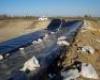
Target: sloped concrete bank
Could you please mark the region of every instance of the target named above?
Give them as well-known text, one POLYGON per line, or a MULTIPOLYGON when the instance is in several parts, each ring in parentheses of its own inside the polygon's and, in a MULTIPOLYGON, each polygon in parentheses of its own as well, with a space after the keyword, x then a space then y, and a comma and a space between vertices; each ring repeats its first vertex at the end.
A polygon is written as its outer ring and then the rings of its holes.
MULTIPOLYGON (((52 56, 52 58, 54 58, 54 60, 53 61, 49 61, 53 59, 46 59, 49 60, 46 62, 51 62, 51 64, 47 63, 45 63, 49 65, 48 66, 44 65, 46 66, 42 68, 35 72, 37 73, 33 74, 35 73, 32 74, 31 80, 41 80, 39 79, 44 80, 62 80, 63 79, 60 73, 63 68, 63 64, 62 63, 65 58, 65 56, 68 52, 70 47, 72 47, 73 42, 74 43, 76 36, 78 33, 83 24, 82 20, 81 23, 75 31, 72 31, 68 36, 67 34, 67 39, 66 39, 70 44, 70 46, 62 45, 64 46, 58 46, 58 48, 53 52, 51 52, 52 56), (56 57, 54 56, 57 55, 56 57), (34 74, 34 77, 33 75, 34 74)), ((49 56, 47 57, 49 58, 49 56)))
MULTIPOLYGON (((83 21, 76 21, 76 20, 69 23, 71 24, 63 22, 61 21, 63 26, 59 27, 56 28, 60 28, 55 30, 54 31, 54 32, 47 30, 49 32, 45 33, 50 35, 44 35, 46 36, 42 38, 44 39, 39 38, 37 41, 33 41, 31 46, 27 47, 26 46, 25 53, 23 48, 20 48, 20 53, 23 53, 20 55, 18 51, 17 54, 15 54, 15 51, 14 54, 17 55, 19 56, 15 57, 13 55, 13 58, 9 59, 6 60, 8 61, 3 61, 7 63, 5 64, 8 65, 8 62, 10 64, 11 68, 12 71, 9 72, 9 70, 6 74, 7 74, 7 77, 10 72, 11 75, 9 80, 17 80, 15 79, 20 80, 44 80, 48 78, 48 79, 52 79, 49 77, 53 76, 53 79, 58 73, 59 75, 59 73, 62 68, 62 62, 65 56, 66 52, 68 52, 68 50, 71 46, 74 41, 75 38, 83 23, 83 21), (27 61, 26 57, 28 57, 28 56, 33 57, 27 61), (17 57, 19 61, 19 62, 16 63, 17 57), (28 62, 29 62, 32 61, 29 65, 28 62), (14 62, 14 65, 11 64, 14 62), (45 46, 43 46, 44 44, 45 42, 45 46), (25 54, 26 56, 25 58, 24 56, 25 54), (15 58, 16 60, 12 59, 15 58), (36 69, 34 72, 35 67, 36 69), (66 26, 67 24, 69 25, 67 26, 66 26), (25 64, 22 63, 25 62, 25 64), (64 23, 65 25, 63 25, 64 23), (26 59, 26 63, 25 61, 26 59), (47 38, 48 37, 50 38, 47 38), (35 44, 37 45, 34 45, 35 44), (10 60, 10 63, 9 61, 10 60)), ((2 66, 1 66, 5 71, 6 69, 6 67, 4 68, 5 65, 4 65, 2 66)), ((5 73, 4 72, 0 72, 1 74, 4 73, 3 78, 5 74, 5 73)))

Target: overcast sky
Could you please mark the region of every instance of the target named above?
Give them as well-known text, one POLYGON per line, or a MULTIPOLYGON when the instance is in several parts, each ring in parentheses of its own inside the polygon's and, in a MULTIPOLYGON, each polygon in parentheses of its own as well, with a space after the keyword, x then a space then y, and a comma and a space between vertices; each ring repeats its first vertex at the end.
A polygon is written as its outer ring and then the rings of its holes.
POLYGON ((40 16, 44 16, 42 15, 47 16, 82 16, 86 14, 94 16, 100 16, 100 0, 0 0, 0 14, 16 15, 29 15, 40 16))

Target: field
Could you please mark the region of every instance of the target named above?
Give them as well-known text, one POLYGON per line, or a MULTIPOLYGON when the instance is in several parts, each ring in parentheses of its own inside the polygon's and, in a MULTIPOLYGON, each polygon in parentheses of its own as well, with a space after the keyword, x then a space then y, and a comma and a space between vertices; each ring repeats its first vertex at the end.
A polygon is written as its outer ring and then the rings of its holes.
POLYGON ((8 19, 6 20, 0 20, 0 42, 8 40, 12 38, 14 38, 24 34, 30 33, 41 29, 46 28, 50 21, 40 21, 32 19, 8 19))

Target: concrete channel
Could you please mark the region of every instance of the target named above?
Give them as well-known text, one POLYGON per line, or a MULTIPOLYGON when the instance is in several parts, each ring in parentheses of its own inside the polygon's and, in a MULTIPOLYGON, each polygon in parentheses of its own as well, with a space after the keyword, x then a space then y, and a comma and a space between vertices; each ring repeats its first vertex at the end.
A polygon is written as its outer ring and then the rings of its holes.
MULTIPOLYGON (((41 80, 39 79, 44 80, 62 80, 62 78, 60 74, 59 75, 61 68, 62 70, 62 62, 69 48, 70 47, 71 47, 71 45, 74 41, 76 34, 77 36, 78 31, 81 27, 83 23, 84 22, 78 21, 79 22, 75 21, 71 21, 71 22, 65 24, 66 25, 62 27, 68 27, 66 26, 67 24, 69 28, 70 27, 69 31, 67 32, 62 33, 62 31, 60 34, 58 31, 57 36, 59 34, 59 36, 66 36, 67 38, 66 39, 70 44, 70 46, 56 46, 55 48, 56 49, 50 52, 49 53, 47 57, 46 55, 44 59, 43 57, 43 62, 41 59, 40 63, 42 63, 42 67, 40 68, 38 68, 40 69, 31 75, 33 75, 31 79, 32 80, 41 80), (55 78, 53 79, 49 79, 49 74, 52 74, 52 76, 50 76, 55 78), (45 58, 45 62, 44 60, 45 58)), ((64 24, 65 22, 63 22, 63 26, 64 24)))
POLYGON ((0 80, 1 78, 5 80, 5 79, 12 80, 45 80, 45 75, 48 75, 50 73, 54 73, 58 74, 60 70, 59 68, 62 66, 58 67, 57 65, 60 60, 61 62, 61 55, 63 58, 65 54, 68 49, 69 46, 61 46, 57 45, 58 38, 61 36, 66 36, 66 40, 71 44, 74 40, 75 36, 80 28, 82 26, 83 22, 79 20, 75 20, 67 22, 63 20, 58 19, 54 19, 47 28, 47 29, 30 34, 22 36, 18 38, 11 40, 8 41, 0 44, 0 54, 5 54, 9 53, 12 55, 4 58, 6 59, 2 61, 1 60, 0 65, 1 70, 0 75, 1 75, 0 80), (33 56, 35 56, 38 61, 39 61, 40 67, 38 68, 33 72, 28 71, 24 72, 20 71, 20 69, 27 60, 33 56), (6 65, 6 68, 3 68, 4 65, 6 65), (9 41, 11 43, 11 47, 9 43, 9 41), (35 43, 38 41, 40 43, 35 43), (7 45, 6 46, 6 47, 3 46, 7 45), (36 38, 33 38, 34 37, 36 38), (18 43, 15 43, 16 42, 18 43))

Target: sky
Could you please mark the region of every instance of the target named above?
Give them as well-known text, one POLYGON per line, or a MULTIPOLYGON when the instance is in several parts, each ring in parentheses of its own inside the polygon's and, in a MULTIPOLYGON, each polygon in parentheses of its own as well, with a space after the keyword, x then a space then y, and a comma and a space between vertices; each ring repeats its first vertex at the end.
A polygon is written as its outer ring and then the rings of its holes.
POLYGON ((13 15, 23 16, 27 15, 38 16, 84 16, 85 14, 93 16, 99 16, 100 18, 100 0, 0 0, 0 14, 5 14, 15 16, 13 15))

